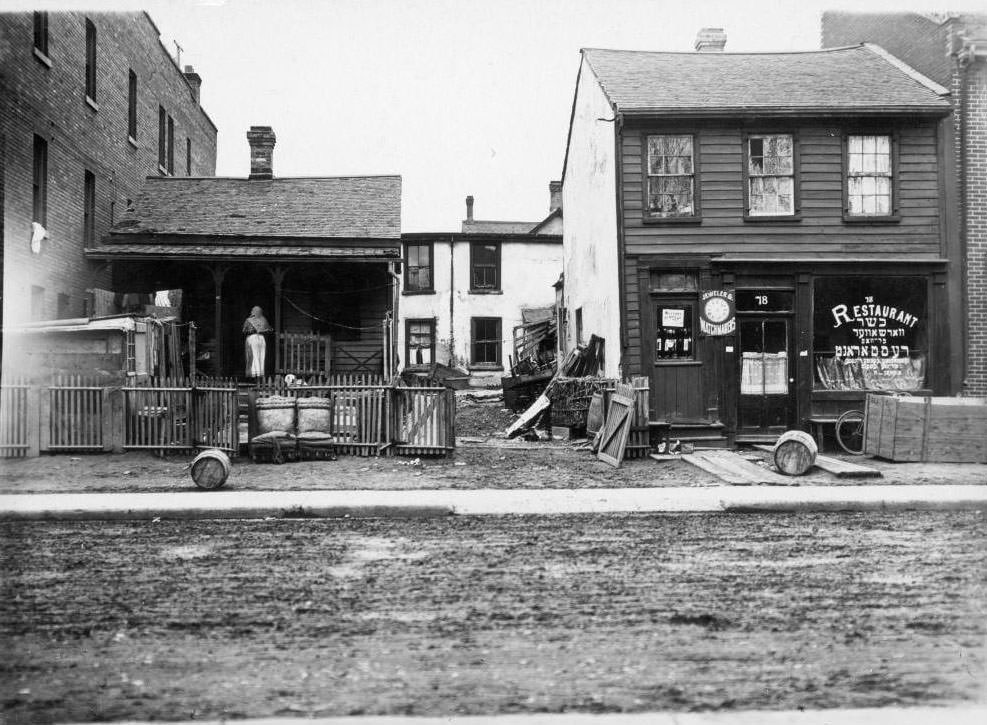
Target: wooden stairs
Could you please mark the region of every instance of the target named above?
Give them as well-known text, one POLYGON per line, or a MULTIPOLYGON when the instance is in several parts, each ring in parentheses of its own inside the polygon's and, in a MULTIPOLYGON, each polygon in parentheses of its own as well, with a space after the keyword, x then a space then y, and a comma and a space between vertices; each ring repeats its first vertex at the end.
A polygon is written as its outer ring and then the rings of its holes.
POLYGON ((728 438, 724 434, 724 425, 718 422, 649 421, 649 427, 652 433, 652 438, 656 443, 679 441, 680 444, 687 443, 692 445, 695 450, 712 449, 722 449, 730 447, 728 438))

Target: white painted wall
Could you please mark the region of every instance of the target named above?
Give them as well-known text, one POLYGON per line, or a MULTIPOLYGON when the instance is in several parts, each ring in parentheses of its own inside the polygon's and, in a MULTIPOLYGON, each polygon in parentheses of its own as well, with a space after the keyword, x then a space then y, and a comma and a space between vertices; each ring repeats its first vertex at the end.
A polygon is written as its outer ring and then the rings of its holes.
POLYGON ((575 311, 582 307, 584 341, 592 334, 605 338, 605 374, 617 376, 622 374, 620 367, 620 320, 618 279, 620 272, 617 241, 615 131, 614 123, 598 119, 613 119, 614 112, 601 89, 592 70, 584 58, 581 66, 576 93, 563 189, 564 229, 564 297, 568 318, 566 350, 571 350, 576 344, 575 311))
POLYGON ((501 376, 509 373, 509 356, 513 354, 512 329, 522 322, 522 308, 549 307, 555 303, 555 284, 562 270, 562 245, 557 242, 540 242, 533 236, 530 241, 505 241, 501 243, 501 294, 470 294, 470 241, 457 239, 451 250, 449 240, 439 238, 433 243, 435 294, 421 295, 402 295, 400 300, 399 351, 402 369, 406 364, 405 351, 406 320, 436 318, 436 360, 441 363, 470 369, 471 345, 471 317, 501 317, 503 370, 470 370, 476 384, 499 383, 501 376))

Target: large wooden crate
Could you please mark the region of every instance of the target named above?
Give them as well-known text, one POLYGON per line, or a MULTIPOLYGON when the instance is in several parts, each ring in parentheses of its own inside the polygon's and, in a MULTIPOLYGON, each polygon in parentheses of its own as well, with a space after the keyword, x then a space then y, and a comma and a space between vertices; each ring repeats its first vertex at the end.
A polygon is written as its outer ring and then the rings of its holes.
POLYGON ((976 398, 929 397, 895 397, 871 394, 867 396, 864 452, 894 461, 931 462, 987 463, 987 400, 976 398))

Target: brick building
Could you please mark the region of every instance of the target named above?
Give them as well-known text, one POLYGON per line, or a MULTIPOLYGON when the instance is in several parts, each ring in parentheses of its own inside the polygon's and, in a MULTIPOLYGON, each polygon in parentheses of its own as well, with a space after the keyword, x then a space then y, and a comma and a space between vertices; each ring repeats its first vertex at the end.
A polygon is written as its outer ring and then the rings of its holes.
POLYGON ((148 176, 210 176, 215 174, 217 129, 198 102, 201 79, 189 65, 182 71, 161 43, 159 31, 147 13, 0 13, 0 203, 3 207, 3 322, 9 325, 31 320, 78 317, 89 313, 89 290, 110 288, 108 265, 87 260, 82 251, 105 235, 142 188, 148 176))
POLYGON ((952 152, 946 159, 949 166, 944 197, 946 211, 943 217, 949 235, 955 238, 962 252, 951 259, 956 278, 965 280, 962 289, 950 290, 957 301, 953 310, 966 318, 966 325, 955 325, 958 349, 966 350, 965 356, 954 355, 955 376, 962 381, 962 391, 968 395, 987 396, 987 14, 854 13, 829 11, 822 16, 822 46, 832 47, 861 42, 874 42, 933 80, 950 89, 954 108, 946 142, 952 152))

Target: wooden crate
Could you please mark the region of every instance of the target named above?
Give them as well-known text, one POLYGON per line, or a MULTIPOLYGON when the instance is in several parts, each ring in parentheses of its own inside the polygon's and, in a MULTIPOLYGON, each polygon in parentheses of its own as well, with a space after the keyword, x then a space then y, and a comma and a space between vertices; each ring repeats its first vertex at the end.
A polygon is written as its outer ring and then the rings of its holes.
POLYGON ((976 398, 929 397, 895 397, 871 394, 867 396, 864 453, 895 461, 977 463, 987 463, 987 400, 976 398))

